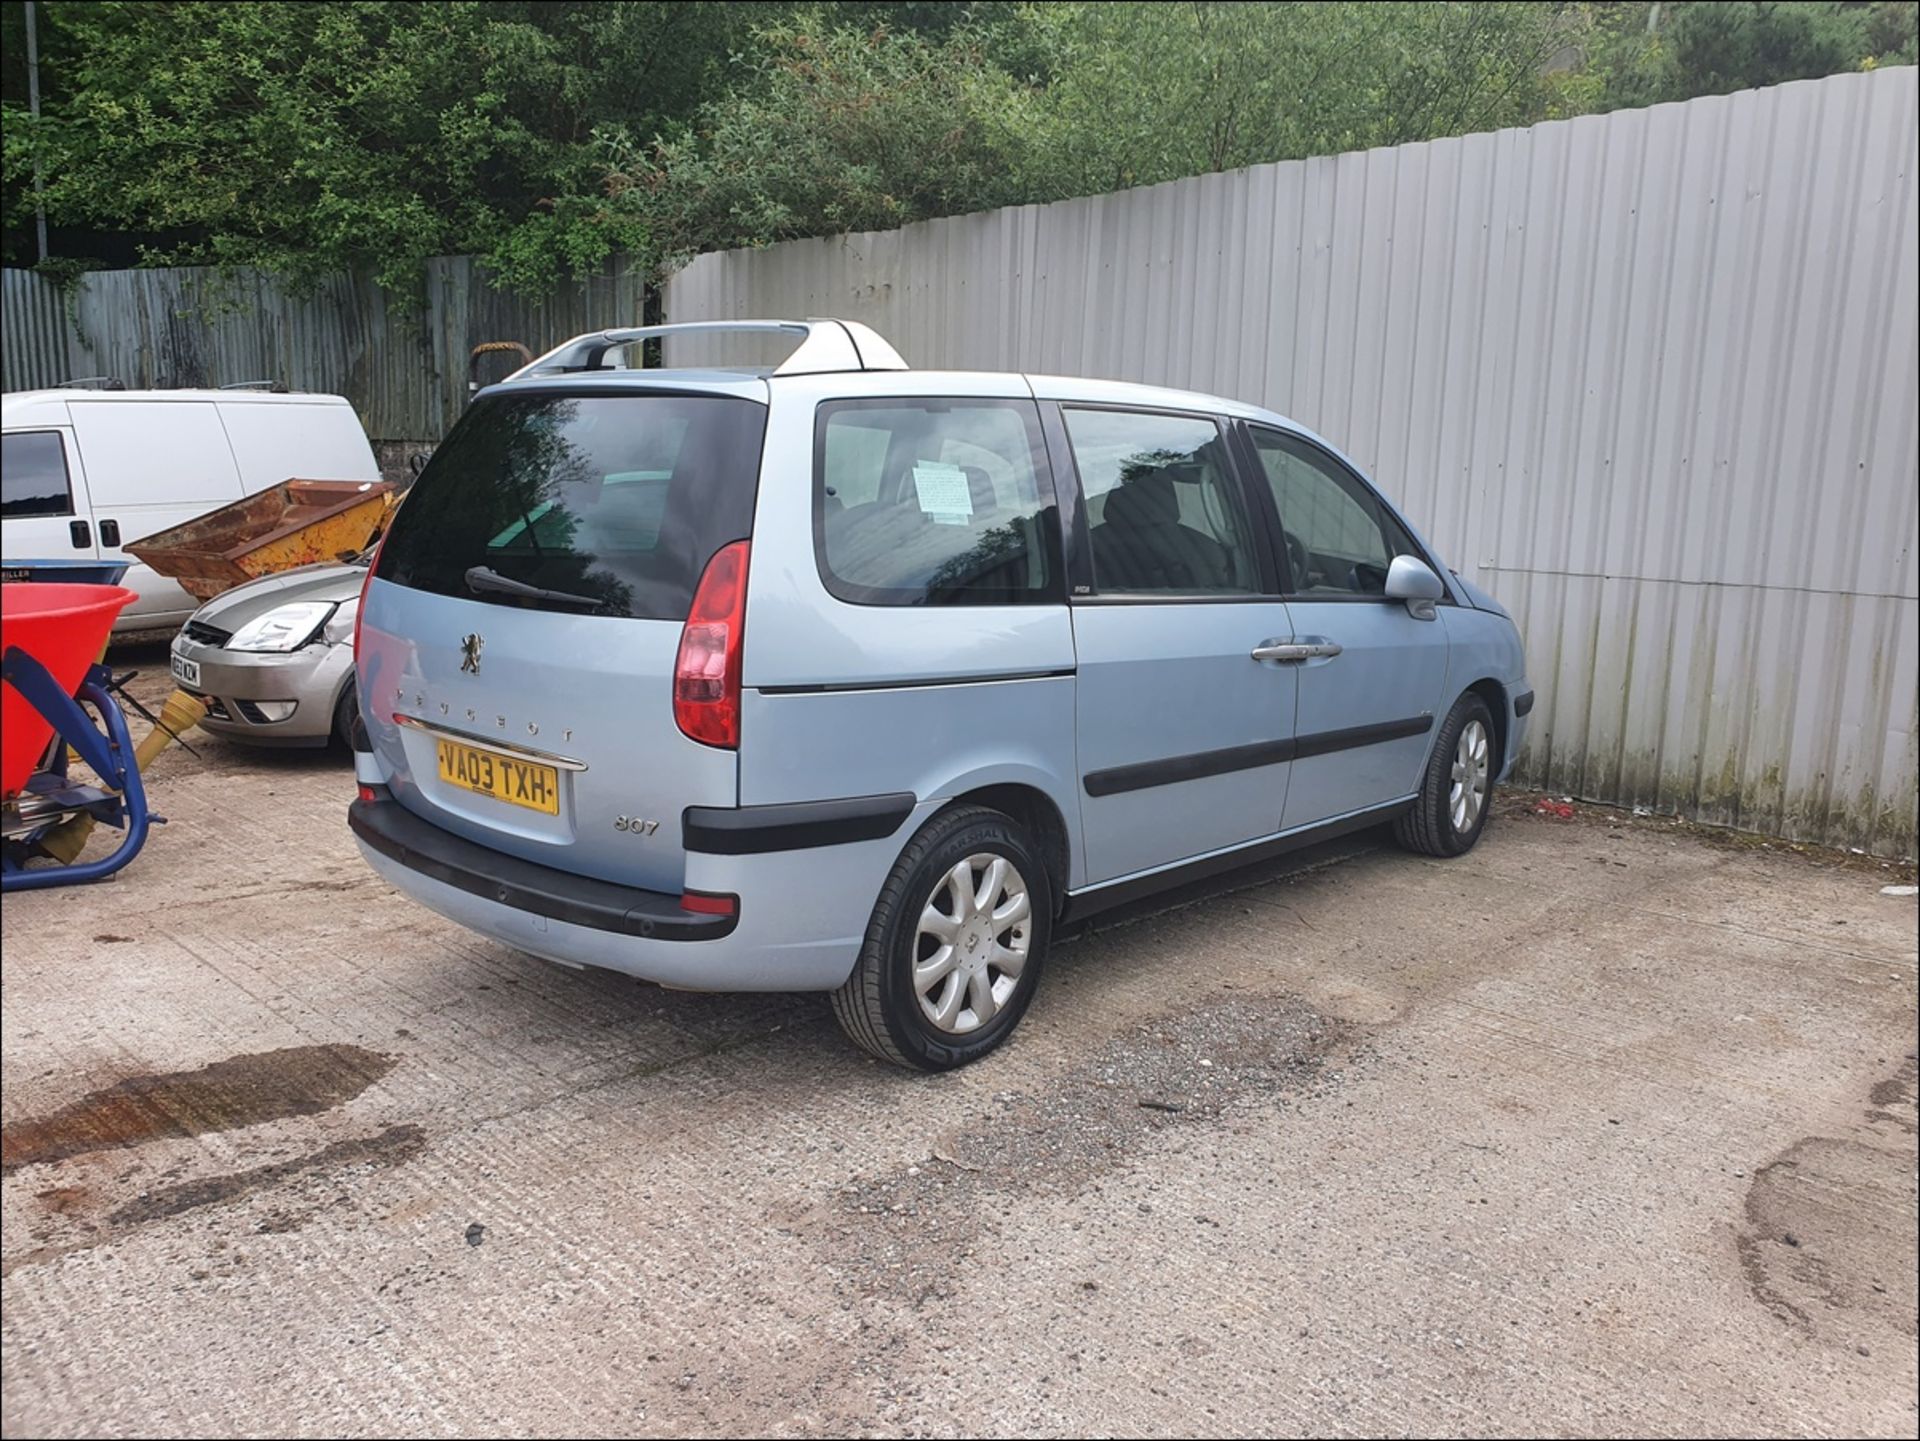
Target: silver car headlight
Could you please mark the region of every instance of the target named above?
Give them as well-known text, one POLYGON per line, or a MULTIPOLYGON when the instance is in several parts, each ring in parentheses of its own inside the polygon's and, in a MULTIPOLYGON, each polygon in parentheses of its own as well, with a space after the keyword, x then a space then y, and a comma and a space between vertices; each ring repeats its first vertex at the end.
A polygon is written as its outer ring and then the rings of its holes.
POLYGON ((323 602, 303 602, 283 605, 264 614, 243 626, 227 643, 225 648, 232 651, 273 652, 290 652, 304 646, 316 636, 335 609, 335 604, 323 602))
POLYGON ((349 643, 353 634, 358 602, 357 598, 341 602, 335 609, 333 614, 323 627, 321 636, 327 643, 336 645, 349 643))

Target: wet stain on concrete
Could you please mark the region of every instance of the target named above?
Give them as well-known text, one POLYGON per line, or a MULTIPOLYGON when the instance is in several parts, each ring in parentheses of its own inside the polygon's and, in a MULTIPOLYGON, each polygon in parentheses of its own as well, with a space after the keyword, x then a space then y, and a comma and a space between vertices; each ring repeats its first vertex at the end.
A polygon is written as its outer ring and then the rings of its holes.
POLYGON ((1920 1079, 1920 1055, 1909 1054, 1895 1075, 1874 1085, 1869 1092, 1869 1102, 1875 1108, 1886 1108, 1914 1101, 1916 1081, 1920 1079))
MULTIPOLYGON (((1797 1164, 1786 1156, 1755 1173, 1745 1203, 1746 1227, 1736 1238, 1737 1254, 1751 1295, 1781 1319, 1805 1329, 1811 1325, 1808 1313, 1787 1295, 1774 1276, 1774 1247, 1799 1248, 1798 1237, 1780 1226, 1774 1213, 1778 1208, 1769 1203, 1780 1183, 1776 1178, 1784 1167, 1790 1173, 1797 1164)), ((1794 1148, 1811 1144, 1811 1137, 1794 1148)))
POLYGON ((1034 1194, 1075 1195, 1133 1161, 1159 1134, 1182 1127, 1221 1123, 1238 1106, 1257 1102, 1286 1108, 1341 1085, 1360 1033, 1292 996, 1225 995, 1149 1023, 1112 1041, 1095 1057, 1037 1095, 1001 1093, 994 1116, 938 1139, 922 1162, 854 1182, 825 1206, 808 1207, 775 1219, 812 1240, 863 1292, 892 1294, 917 1306, 950 1294, 977 1254, 991 1254, 998 1240, 992 1220, 1034 1194))
MULTIPOLYGON (((1848 1334, 1858 1322, 1875 1318, 1910 1338, 1920 1333, 1920 1314, 1914 1305, 1920 1270, 1912 1243, 1912 1220, 1920 1198, 1911 1142, 1894 1141, 1895 1150, 1838 1138, 1806 1137, 1754 1174, 1745 1203, 1745 1226, 1736 1237, 1737 1254, 1751 1294, 1778 1317, 1811 1334, 1826 1325, 1848 1334)), ((1907 1052, 1894 1075, 1870 1087, 1865 1115, 1870 1127, 1890 1122, 1910 1138, 1916 1125, 1890 1108, 1911 1110, 1920 1073, 1920 1052, 1907 1052)))
POLYGON ((329 1044, 278 1049, 234 1057, 194 1070, 134 1076, 91 1092, 46 1117, 23 1120, 0 1130, 0 1173, 10 1173, 23 1166, 55 1162, 88 1153, 162 1139, 180 1139, 328 1110, 354 1097, 393 1068, 396 1058, 351 1045, 329 1044))
POLYGON ((1860 1324, 1874 1319, 1910 1337, 1916 1335, 1915 1291, 1920 1275, 1911 1241, 1916 1194, 1912 1156, 1844 1139, 1807 1137, 1754 1173, 1745 1202, 1745 1224, 1735 1242, 1750 1294, 1782 1320, 1811 1335, 1827 1331, 1849 1342, 1860 1324))
POLYGON ((1910 1137, 1920 1133, 1920 1113, 1915 1113, 1916 1086, 1920 1081, 1920 1053, 1909 1052, 1895 1075, 1876 1084, 1869 1092, 1869 1108, 1866 1113, 1870 1125, 1891 1125, 1910 1137))
MULTIPOLYGON (((240 1172, 199 1179, 143 1194, 112 1212, 107 1219, 113 1225, 134 1225, 178 1215, 189 1210, 229 1202, 315 1171, 334 1171, 357 1165, 394 1166, 410 1161, 424 1149, 427 1136, 419 1125, 402 1124, 389 1127, 372 1136, 335 1142, 306 1155, 240 1172)), ((262 1224, 262 1231, 297 1230, 297 1223, 276 1215, 262 1224)))

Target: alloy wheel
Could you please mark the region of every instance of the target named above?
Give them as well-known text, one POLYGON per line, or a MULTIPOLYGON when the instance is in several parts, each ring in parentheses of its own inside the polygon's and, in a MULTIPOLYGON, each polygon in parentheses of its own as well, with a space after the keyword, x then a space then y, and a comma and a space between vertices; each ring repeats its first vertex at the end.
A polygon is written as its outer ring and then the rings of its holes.
POLYGON ((925 902, 917 925, 913 953, 913 988, 924 1015, 938 1029, 955 1034, 969 1033, 990 1022, 1017 990, 1032 938, 1031 899, 1026 881, 1007 858, 984 852, 970 855, 942 876, 925 902))

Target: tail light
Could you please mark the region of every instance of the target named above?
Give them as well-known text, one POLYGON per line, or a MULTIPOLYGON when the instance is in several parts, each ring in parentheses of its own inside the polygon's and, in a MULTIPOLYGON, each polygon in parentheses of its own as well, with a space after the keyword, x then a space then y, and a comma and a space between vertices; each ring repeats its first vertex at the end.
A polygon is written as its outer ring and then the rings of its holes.
POLYGON ((374 554, 368 565, 356 609, 353 633, 353 655, 356 665, 359 658, 361 628, 365 614, 367 592, 379 562, 381 552, 387 536, 383 533, 375 547, 374 554))
POLYGON ((709 562, 698 585, 680 641, 674 672, 674 711, 676 723, 686 736, 713 747, 737 748, 739 741, 744 608, 750 544, 742 539, 720 549, 709 562))

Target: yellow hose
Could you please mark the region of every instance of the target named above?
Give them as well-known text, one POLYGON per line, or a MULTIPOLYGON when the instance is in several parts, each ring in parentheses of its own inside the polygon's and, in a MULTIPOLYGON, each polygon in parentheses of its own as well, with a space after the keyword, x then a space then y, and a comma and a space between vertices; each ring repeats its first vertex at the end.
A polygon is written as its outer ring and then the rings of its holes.
POLYGON ((199 724, 207 712, 206 702, 177 688, 168 698, 160 713, 160 722, 136 746, 135 757, 138 768, 143 771, 174 737, 199 724))
MULTIPOLYGON (((143 772, 172 739, 199 723, 207 712, 207 703, 177 688, 162 707, 160 720, 135 747, 135 767, 143 772)), ((41 850, 64 863, 70 864, 78 859, 96 823, 91 815, 80 812, 40 836, 38 844, 41 850)))

